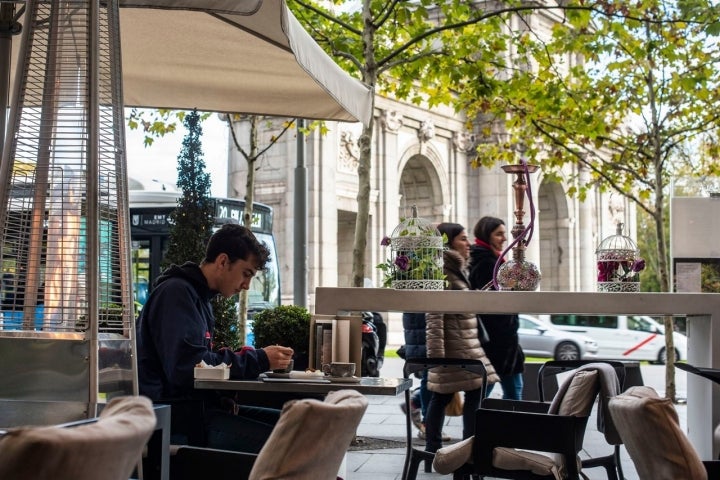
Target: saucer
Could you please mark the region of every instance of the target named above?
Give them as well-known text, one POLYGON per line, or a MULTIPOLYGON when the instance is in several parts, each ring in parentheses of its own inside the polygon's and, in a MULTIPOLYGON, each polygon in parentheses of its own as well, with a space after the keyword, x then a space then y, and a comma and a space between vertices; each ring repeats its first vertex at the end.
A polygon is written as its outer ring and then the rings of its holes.
POLYGON ((336 383, 359 383, 361 380, 361 378, 356 376, 350 377, 334 377, 329 375, 325 377, 331 381, 331 382, 336 383))

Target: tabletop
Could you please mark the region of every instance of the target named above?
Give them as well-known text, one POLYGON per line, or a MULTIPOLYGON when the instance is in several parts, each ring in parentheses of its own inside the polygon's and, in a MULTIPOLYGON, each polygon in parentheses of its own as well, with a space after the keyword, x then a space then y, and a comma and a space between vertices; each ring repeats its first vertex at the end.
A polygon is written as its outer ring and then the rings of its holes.
POLYGON ((254 391, 300 393, 323 394, 342 389, 350 389, 355 390, 365 395, 377 395, 396 396, 412 387, 412 379, 398 378, 368 377, 361 377, 358 383, 333 382, 323 383, 297 381, 287 382, 278 382, 255 380, 229 380, 207 379, 196 379, 194 385, 196 389, 204 389, 234 391, 254 391))

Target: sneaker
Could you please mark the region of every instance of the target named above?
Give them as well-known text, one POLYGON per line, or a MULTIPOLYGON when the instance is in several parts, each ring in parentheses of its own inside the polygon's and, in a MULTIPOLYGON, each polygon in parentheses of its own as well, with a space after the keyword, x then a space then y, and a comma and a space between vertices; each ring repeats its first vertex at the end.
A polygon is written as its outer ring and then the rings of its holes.
MULTIPOLYGON (((424 430, 424 425, 422 422, 422 417, 421 410, 417 405, 416 407, 411 400, 411 410, 410 414, 411 420, 414 426, 419 430, 424 430)), ((406 412, 406 407, 405 403, 401 403, 400 407, 404 414, 406 412)))
MULTIPOLYGON (((417 435, 419 439, 424 440, 426 439, 426 435, 425 428, 424 424, 423 424, 421 429, 418 430, 418 434, 417 435)), ((441 436, 443 442, 447 442, 451 440, 451 436, 442 431, 441 436)))

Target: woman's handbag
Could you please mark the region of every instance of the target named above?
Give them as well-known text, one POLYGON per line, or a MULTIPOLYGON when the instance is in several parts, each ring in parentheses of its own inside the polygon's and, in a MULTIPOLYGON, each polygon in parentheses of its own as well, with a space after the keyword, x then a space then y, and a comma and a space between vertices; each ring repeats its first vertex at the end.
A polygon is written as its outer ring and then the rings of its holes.
POLYGON ((460 392, 455 392, 450 402, 445 409, 445 414, 448 416, 461 416, 463 412, 463 407, 464 401, 462 396, 460 392))
POLYGON ((478 333, 478 337, 482 346, 490 342, 490 338, 488 333, 483 323, 481 316, 478 314, 476 314, 477 322, 478 333))

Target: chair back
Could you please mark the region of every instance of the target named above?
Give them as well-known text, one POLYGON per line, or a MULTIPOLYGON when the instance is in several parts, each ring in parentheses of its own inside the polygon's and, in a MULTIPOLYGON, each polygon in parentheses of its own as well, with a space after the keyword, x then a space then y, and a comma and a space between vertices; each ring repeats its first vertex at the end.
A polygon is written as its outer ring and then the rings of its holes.
MULTIPOLYGON (((481 398, 485 398, 485 393, 487 389, 487 372, 484 364, 482 360, 472 359, 450 358, 435 358, 420 357, 416 358, 410 358, 406 359, 403 370, 404 378, 408 378, 412 374, 432 369, 463 369, 482 377, 481 398)), ((409 389, 406 393, 406 400, 409 400, 409 389)))
POLYGON ((0 437, 0 478, 7 479, 40 480, 127 480, 141 459, 143 449, 155 428, 156 420, 150 400, 144 397, 123 396, 115 398, 108 403, 97 420, 90 422, 75 422, 71 425, 44 427, 25 427, 12 430, 0 437))
POLYGON ((611 415, 640 478, 658 480, 686 479, 701 480, 707 479, 707 472, 702 461, 679 425, 678 415, 670 399, 659 397, 655 390, 646 386, 636 386, 629 389, 624 393, 611 399, 609 405, 611 415))
POLYGON ((324 401, 313 399, 305 399, 286 402, 279 420, 265 444, 260 451, 249 476, 249 480, 295 479, 320 480, 335 480, 344 457, 368 404, 366 397, 354 390, 338 390, 328 394, 324 401))
POLYGON ((551 360, 544 363, 538 371, 537 383, 539 402, 547 401, 545 392, 546 382, 547 378, 555 376, 587 365, 593 363, 606 363, 614 368, 620 385, 620 391, 623 391, 626 375, 625 366, 621 361, 603 360, 551 360))
POLYGON ((476 431, 473 454, 473 473, 500 478, 537 478, 556 474, 570 478, 578 478, 577 454, 582 448, 587 422, 600 388, 601 373, 596 369, 590 367, 576 370, 563 382, 550 405, 546 403, 505 400, 485 401, 476 414, 476 431), (547 413, 541 412, 542 407, 547 413))

